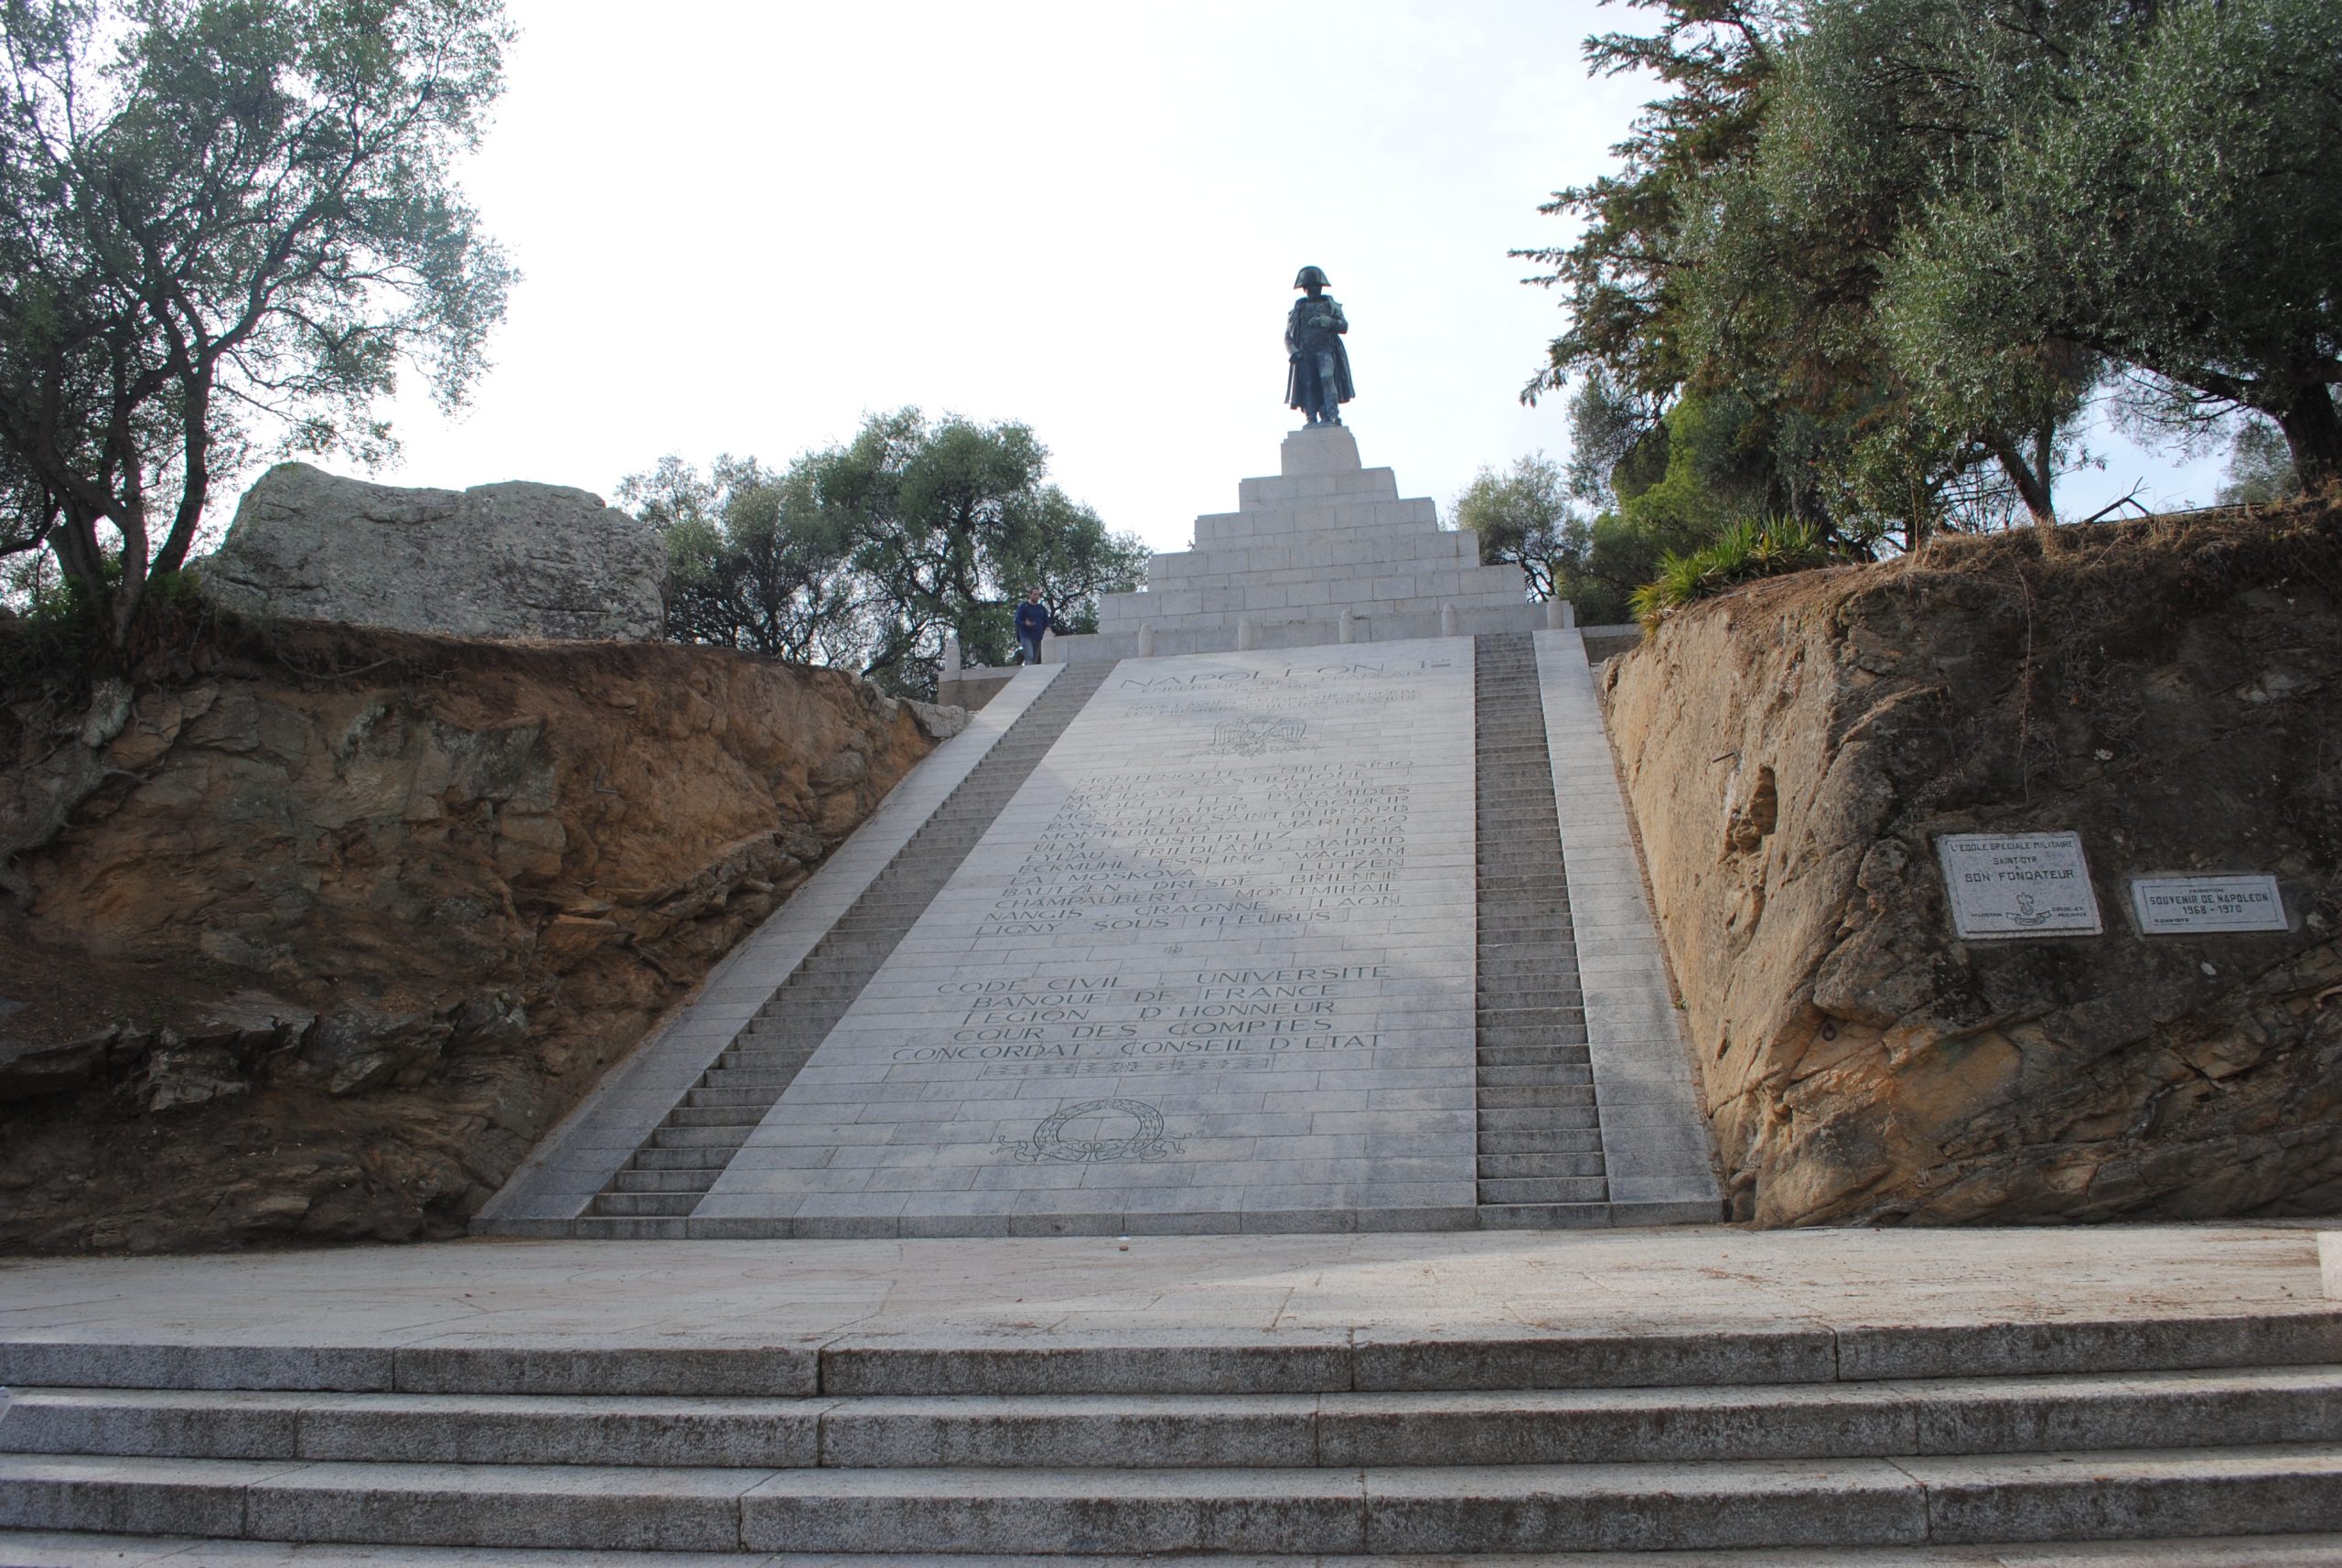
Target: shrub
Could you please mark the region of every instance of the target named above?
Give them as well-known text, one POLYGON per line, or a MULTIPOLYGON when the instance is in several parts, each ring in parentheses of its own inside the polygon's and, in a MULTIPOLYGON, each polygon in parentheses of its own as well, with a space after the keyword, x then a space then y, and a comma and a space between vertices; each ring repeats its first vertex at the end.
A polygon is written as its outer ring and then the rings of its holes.
POLYGON ((1750 518, 1727 526, 1711 544, 1688 553, 1668 553, 1660 558, 1658 577, 1637 590, 1630 600, 1633 612, 1646 628, 1655 628, 1670 612, 1747 581, 1804 570, 1825 564, 1829 556, 1818 527, 1786 518, 1759 521, 1750 518))

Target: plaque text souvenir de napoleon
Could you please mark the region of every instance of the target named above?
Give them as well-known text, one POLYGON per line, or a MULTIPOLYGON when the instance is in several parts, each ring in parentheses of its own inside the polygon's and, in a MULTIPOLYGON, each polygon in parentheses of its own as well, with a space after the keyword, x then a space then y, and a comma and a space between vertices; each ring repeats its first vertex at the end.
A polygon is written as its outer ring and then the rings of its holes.
POLYGON ((2290 924, 2275 876, 2265 874, 2223 874, 2218 875, 2139 876, 2130 882, 2132 902, 2139 930, 2146 936, 2288 930, 2290 924))

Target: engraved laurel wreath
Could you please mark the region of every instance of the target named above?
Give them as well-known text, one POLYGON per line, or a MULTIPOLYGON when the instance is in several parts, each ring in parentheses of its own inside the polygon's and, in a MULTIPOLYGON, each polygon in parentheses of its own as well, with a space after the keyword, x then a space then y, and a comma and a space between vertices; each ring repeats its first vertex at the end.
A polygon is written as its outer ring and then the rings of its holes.
POLYGON ((1112 1099, 1090 1101, 1065 1107, 1040 1122, 1031 1139, 1005 1144, 1006 1152, 1020 1163, 1097 1163, 1162 1160, 1181 1151, 1181 1141, 1165 1138, 1163 1116, 1155 1106, 1133 1100, 1112 1099), (1114 1113, 1131 1118, 1136 1127, 1129 1137, 1066 1138, 1067 1126, 1085 1116, 1114 1113))

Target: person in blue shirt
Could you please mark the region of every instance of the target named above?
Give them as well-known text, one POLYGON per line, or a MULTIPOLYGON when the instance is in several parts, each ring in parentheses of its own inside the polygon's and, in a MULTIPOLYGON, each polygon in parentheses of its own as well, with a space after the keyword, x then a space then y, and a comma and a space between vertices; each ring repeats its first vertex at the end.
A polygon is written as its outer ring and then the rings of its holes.
POLYGON ((1026 601, 1017 607, 1015 619, 1021 660, 1025 664, 1038 664, 1041 660, 1041 639, 1051 626, 1052 617, 1049 608, 1041 602, 1042 590, 1037 586, 1029 589, 1026 601))

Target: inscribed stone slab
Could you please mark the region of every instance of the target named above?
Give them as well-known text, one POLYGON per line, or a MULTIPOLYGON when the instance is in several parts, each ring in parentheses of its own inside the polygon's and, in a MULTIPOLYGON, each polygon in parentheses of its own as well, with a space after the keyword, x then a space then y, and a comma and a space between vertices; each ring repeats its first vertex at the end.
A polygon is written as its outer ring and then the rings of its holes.
POLYGON ((1462 639, 1123 661, 819 1049, 697 1210, 695 1219, 886 1215, 921 1231, 992 1216, 1090 1226, 1252 1229, 1392 1209, 1469 1211, 1474 1202, 1473 687, 1470 642, 1462 639))
POLYGON ((1937 840, 1958 937, 1966 940, 1998 940, 2029 937, 2100 934, 2102 924, 2079 834, 2069 832, 2006 834, 1945 834, 1937 840))
POLYGON ((2291 929, 2276 877, 2263 873, 2202 875, 2140 876, 2131 882, 2133 906, 2141 932, 2150 935, 2284 931, 2291 929))

